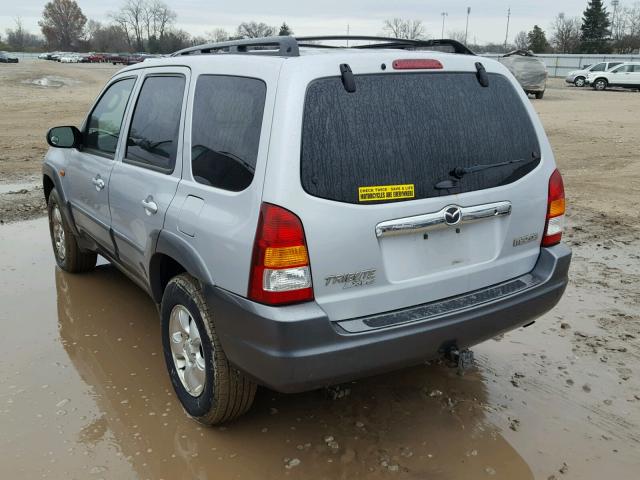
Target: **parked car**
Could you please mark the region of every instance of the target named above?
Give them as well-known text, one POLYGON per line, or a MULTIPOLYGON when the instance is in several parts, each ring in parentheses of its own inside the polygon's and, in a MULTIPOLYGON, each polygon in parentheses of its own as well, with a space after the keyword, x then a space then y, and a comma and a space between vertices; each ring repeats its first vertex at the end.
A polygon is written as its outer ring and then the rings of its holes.
POLYGON ((62 63, 80 63, 82 60, 82 56, 76 53, 66 53, 68 54, 64 54, 59 57, 59 61, 62 63))
POLYGON ((573 84, 577 87, 582 87, 586 85, 586 78, 590 72, 603 72, 608 70, 616 66, 621 64, 623 62, 602 62, 590 65, 587 65, 582 69, 569 72, 569 73, 565 79, 567 83, 573 84))
POLYGON ((610 87, 618 87, 625 88, 640 89, 640 62, 625 62, 608 71, 602 72, 590 72, 585 82, 590 85, 596 90, 604 90, 610 87))
POLYGON ((101 63, 106 61, 107 59, 107 54, 97 53, 89 53, 86 58, 89 63, 101 63))
POLYGON ((542 99, 546 89, 546 82, 548 74, 545 63, 531 52, 524 50, 516 50, 506 54, 497 60, 507 67, 516 78, 526 93, 535 95, 535 99, 542 99))
POLYGON ((45 52, 38 54, 38 59, 48 59, 49 53, 45 52))
POLYGON ((250 409, 258 383, 282 392, 298 392, 347 381, 446 355, 467 363, 469 347, 506 331, 529 324, 556 304, 565 290, 571 250, 561 243, 565 205, 563 183, 545 132, 517 81, 500 62, 475 56, 460 43, 448 40, 458 54, 423 50, 443 41, 388 40, 364 47, 324 48, 323 38, 273 37, 191 47, 166 58, 150 60, 123 69, 107 82, 80 129, 67 126, 51 128, 46 137, 51 148, 44 159, 43 178, 54 255, 59 268, 74 273, 92 270, 100 253, 142 287, 159 307, 164 355, 174 390, 188 414, 204 424, 215 424, 235 418, 250 409))
POLYGON ((8 53, 9 52, 0 51, 0 63, 17 63, 20 61, 17 57, 13 55, 8 53))

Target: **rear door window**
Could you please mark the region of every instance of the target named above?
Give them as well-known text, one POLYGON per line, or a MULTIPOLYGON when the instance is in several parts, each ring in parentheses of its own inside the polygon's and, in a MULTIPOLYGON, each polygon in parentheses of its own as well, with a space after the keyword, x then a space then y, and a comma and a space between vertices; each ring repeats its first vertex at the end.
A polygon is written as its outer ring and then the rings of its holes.
POLYGON ((192 172, 195 180, 203 184, 231 191, 240 191, 248 187, 252 181, 256 166, 266 94, 266 84, 258 79, 230 76, 203 75, 198 78, 195 92, 192 127, 192 172))
POLYGON ((170 174, 174 169, 176 159, 180 121, 184 94, 185 80, 184 76, 178 75, 173 76, 164 75, 147 77, 138 96, 127 139, 127 149, 124 162, 134 164, 170 174))
POLYGON ((355 76, 356 91, 348 94, 339 77, 322 78, 311 83, 307 89, 302 132, 301 161, 301 184, 310 195, 348 203, 371 202, 372 187, 382 187, 389 200, 397 201, 426 198, 490 188, 514 182, 535 168, 539 162, 539 144, 533 124, 519 94, 504 76, 489 73, 489 87, 481 87, 474 73, 405 73, 355 76), (460 180, 451 174, 454 169, 513 161, 504 165, 465 174, 460 180))

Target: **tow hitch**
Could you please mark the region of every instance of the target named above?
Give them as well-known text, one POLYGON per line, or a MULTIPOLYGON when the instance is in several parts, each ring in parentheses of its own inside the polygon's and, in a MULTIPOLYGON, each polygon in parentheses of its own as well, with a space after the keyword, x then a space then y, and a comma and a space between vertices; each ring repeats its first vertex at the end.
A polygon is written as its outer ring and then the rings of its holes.
POLYGON ((474 362, 474 355, 472 351, 468 349, 459 350, 455 347, 453 347, 448 350, 447 355, 446 355, 449 361, 453 363, 457 370, 458 375, 464 375, 465 371, 469 370, 473 366, 474 362))

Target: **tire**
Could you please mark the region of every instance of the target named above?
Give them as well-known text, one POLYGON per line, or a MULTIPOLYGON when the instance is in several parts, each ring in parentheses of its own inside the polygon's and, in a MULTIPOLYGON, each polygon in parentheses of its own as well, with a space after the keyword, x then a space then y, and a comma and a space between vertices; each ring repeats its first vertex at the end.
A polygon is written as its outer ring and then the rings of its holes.
POLYGON ((586 81, 585 77, 582 77, 580 76, 574 79, 574 84, 575 86, 580 88, 585 86, 586 82, 586 81))
POLYGON ((78 273, 90 271, 95 267, 97 260, 97 254, 94 252, 82 250, 79 246, 62 208, 58 193, 55 188, 49 194, 47 206, 50 233, 54 255, 57 265, 63 270, 72 273, 78 273))
POLYGON ((543 91, 541 92, 535 92, 535 98, 538 99, 542 99, 544 97, 544 93, 546 93, 543 91))
POLYGON ((258 386, 229 364, 215 329, 214 318, 205 301, 200 282, 184 272, 173 278, 168 284, 164 292, 160 309, 163 347, 166 364, 173 387, 186 413, 198 422, 207 425, 215 425, 230 421, 246 413, 250 409, 258 386))
POLYGON ((593 83, 593 87, 594 89, 599 91, 603 91, 607 88, 608 84, 607 80, 605 79, 599 78, 593 83))

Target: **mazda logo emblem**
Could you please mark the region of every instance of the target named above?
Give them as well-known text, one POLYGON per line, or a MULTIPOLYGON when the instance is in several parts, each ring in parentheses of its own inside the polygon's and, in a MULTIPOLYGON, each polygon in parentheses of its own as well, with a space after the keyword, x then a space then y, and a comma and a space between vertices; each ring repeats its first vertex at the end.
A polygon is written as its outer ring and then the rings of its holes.
POLYGON ((456 225, 462 220, 462 212, 460 207, 454 206, 450 206, 445 209, 444 215, 444 219, 446 224, 451 226, 456 225))

